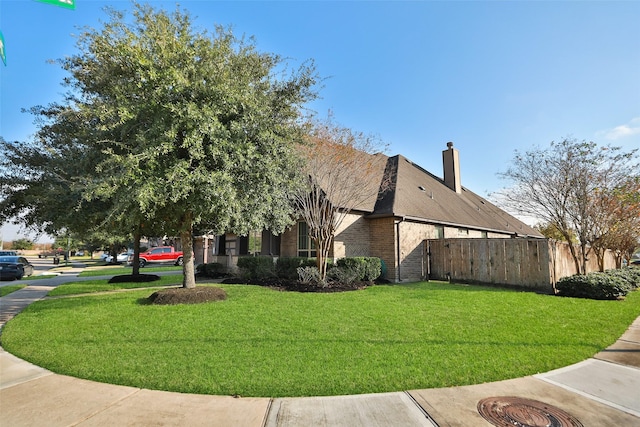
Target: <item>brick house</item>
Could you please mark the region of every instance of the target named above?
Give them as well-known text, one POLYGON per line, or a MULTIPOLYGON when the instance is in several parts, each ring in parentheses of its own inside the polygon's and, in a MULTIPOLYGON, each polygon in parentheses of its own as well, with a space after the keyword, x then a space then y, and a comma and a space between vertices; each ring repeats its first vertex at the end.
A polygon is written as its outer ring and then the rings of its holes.
MULTIPOLYGON (((335 259, 354 256, 375 256, 382 259, 386 268, 386 279, 395 282, 425 279, 427 273, 424 254, 424 241, 428 239, 453 238, 544 238, 539 232, 489 202, 461 185, 460 176, 459 154, 451 142, 443 152, 444 179, 437 177, 401 155, 390 157, 379 154, 374 156, 382 156, 380 175, 388 174, 391 180, 390 186, 376 194, 374 189, 371 198, 350 212, 335 234, 331 256, 335 259)), ((299 222, 277 237, 266 231, 252 236, 242 237, 228 234, 217 238, 212 251, 217 261, 222 262, 221 256, 225 256, 227 265, 234 264, 233 258, 239 255, 254 254, 277 256, 316 256, 304 222, 299 222)), ((196 261, 204 255, 203 250, 196 250, 196 261)))

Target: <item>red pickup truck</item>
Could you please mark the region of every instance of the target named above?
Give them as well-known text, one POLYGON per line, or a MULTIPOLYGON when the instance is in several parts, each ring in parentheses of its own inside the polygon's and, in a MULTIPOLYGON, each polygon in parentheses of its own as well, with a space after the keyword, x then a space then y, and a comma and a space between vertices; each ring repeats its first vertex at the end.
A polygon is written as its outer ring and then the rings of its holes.
MULTIPOLYGON (((148 249, 146 252, 140 253, 139 258, 139 267, 142 268, 148 263, 163 263, 172 262, 176 265, 183 265, 183 251, 176 251, 172 246, 160 246, 148 249)), ((129 265, 133 263, 133 255, 130 255, 128 261, 129 265)))

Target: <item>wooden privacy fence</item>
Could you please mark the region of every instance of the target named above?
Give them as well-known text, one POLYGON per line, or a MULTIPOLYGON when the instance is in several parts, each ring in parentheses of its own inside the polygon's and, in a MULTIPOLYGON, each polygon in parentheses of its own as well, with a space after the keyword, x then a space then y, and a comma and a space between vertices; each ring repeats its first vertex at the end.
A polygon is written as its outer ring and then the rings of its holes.
MULTIPOLYGON (((425 240, 425 264, 428 269, 428 278, 443 280, 515 286, 550 293, 554 293, 556 283, 559 278, 575 274, 575 267, 566 243, 553 241, 548 239, 467 239, 469 238, 425 240)), ((615 268, 615 261, 612 254, 608 253, 605 258, 605 268, 615 268)), ((597 265, 594 255, 587 265, 587 271, 597 271, 597 265)))

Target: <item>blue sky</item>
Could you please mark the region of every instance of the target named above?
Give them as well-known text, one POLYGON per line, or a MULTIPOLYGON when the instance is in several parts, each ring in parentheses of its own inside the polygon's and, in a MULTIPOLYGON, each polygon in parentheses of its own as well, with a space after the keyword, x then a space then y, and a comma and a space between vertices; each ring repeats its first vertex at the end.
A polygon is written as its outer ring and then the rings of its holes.
MULTIPOLYGON (((460 152, 462 185, 484 196, 507 185, 496 175, 507 168, 516 149, 524 150, 569 136, 632 149, 640 146, 640 2, 632 1, 449 1, 281 1, 182 1, 179 5, 191 13, 200 29, 213 29, 215 24, 231 25, 237 35, 255 36, 258 49, 288 57, 294 65, 313 58, 324 81, 320 99, 309 106, 323 116, 331 109, 337 122, 354 130, 376 135, 389 145, 388 155, 402 154, 438 176, 442 175, 441 152, 451 140, 460 152)), ((128 1, 76 0, 76 10, 69 10, 31 0, 1 0, 0 5, 0 30, 4 34, 8 66, 0 65, 0 135, 7 140, 26 141, 35 131, 31 116, 20 109, 60 100, 64 89, 60 84, 65 75, 59 67, 46 62, 76 52, 74 35, 83 26, 99 27, 105 5, 124 10, 132 8, 128 1)), ((174 11, 176 2, 150 1, 155 6, 174 11)), ((15 227, 2 227, 4 240, 15 238, 15 227)))

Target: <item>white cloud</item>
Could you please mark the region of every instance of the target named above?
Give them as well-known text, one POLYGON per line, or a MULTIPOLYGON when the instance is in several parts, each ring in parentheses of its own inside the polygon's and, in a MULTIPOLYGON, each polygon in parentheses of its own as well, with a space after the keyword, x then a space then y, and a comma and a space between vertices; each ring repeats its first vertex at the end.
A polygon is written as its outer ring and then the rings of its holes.
POLYGON ((640 117, 636 117, 630 121, 626 124, 621 125, 605 131, 598 132, 598 135, 603 137, 609 140, 616 140, 627 137, 640 134, 640 117))

